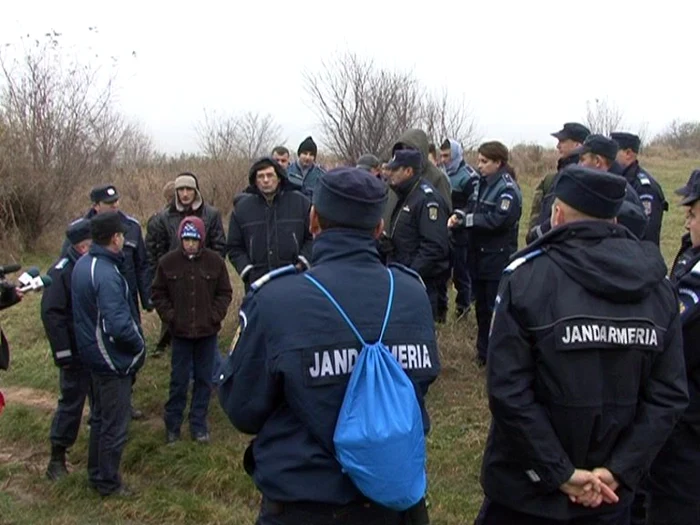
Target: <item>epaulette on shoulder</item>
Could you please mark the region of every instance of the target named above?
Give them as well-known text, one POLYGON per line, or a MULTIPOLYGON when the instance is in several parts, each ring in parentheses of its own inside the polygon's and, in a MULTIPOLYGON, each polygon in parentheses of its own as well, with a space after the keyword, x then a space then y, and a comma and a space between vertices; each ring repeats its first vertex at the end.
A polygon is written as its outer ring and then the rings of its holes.
POLYGON ((69 258, 65 257, 61 259, 55 264, 54 268, 58 270, 62 270, 66 265, 69 261, 69 258))
POLYGON ((509 173, 506 172, 502 174, 502 177, 507 187, 514 187, 515 183, 513 179, 509 173))
POLYGON ((250 288, 250 292, 255 293, 260 290, 263 286, 273 280, 283 276, 288 275, 296 274, 297 272, 296 266, 291 264, 286 266, 278 268, 269 272, 258 279, 252 283, 250 288))
POLYGON ((428 185, 423 183, 422 185, 421 183, 421 188, 425 194, 433 194, 434 192, 433 188, 428 185))
POLYGON ((139 220, 132 216, 125 214, 124 215, 125 219, 130 222, 134 223, 140 226, 140 224, 139 220))
POLYGON ((651 180, 649 175, 643 171, 640 170, 637 175, 638 180, 639 180, 642 185, 651 185, 651 180))
POLYGON ((700 275, 700 261, 697 261, 691 270, 691 273, 695 275, 700 275))
POLYGON ((421 277, 419 273, 412 269, 402 264, 393 262, 388 264, 388 267, 397 269, 405 273, 418 280, 424 287, 425 284, 421 277))
POLYGON ((544 253, 544 249, 536 249, 535 251, 529 252, 522 256, 514 260, 504 269, 503 273, 506 275, 511 273, 525 263, 536 258, 544 253))

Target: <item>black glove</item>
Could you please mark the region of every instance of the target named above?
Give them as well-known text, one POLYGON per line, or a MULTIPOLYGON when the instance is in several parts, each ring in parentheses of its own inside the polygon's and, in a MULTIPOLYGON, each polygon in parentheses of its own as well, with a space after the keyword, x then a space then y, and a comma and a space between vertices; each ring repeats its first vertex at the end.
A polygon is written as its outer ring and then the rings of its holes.
POLYGON ((378 249, 381 256, 387 257, 393 254, 395 250, 395 247, 392 239, 383 232, 377 241, 378 249))

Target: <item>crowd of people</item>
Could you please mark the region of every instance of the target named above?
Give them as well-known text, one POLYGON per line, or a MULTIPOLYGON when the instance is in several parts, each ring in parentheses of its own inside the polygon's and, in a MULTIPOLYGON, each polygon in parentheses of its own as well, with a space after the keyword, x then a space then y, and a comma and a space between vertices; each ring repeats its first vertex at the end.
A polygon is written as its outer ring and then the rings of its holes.
POLYGON ((448 285, 455 286, 454 318, 458 323, 474 307, 478 328, 475 360, 486 372, 492 423, 484 453, 481 481, 485 496, 477 524, 700 524, 699 326, 700 268, 700 171, 693 172, 686 186, 677 191, 687 209, 686 234, 669 276, 659 249, 661 225, 668 204, 660 184, 639 165, 640 137, 622 131, 598 136, 579 123, 567 123, 554 135, 560 155, 557 171, 542 180, 536 190, 527 226, 527 246, 517 251, 524 200, 505 145, 494 140, 478 146, 476 166, 468 165, 461 145, 450 137, 435 146, 421 129, 409 130, 397 139, 387 159, 367 153, 353 165, 326 171, 316 163, 317 145, 310 136, 299 145, 295 161, 282 145, 250 166, 247 188, 235 197, 226 233, 220 212, 203 199, 198 177, 184 172, 164 187, 164 208, 148 219, 145 238, 138 220, 121 212, 119 190, 109 183, 92 189, 90 211, 69 225, 60 257, 49 273, 54 282, 42 298, 42 318, 59 375, 61 394, 51 427, 51 457, 46 474, 53 481, 67 475, 66 452, 75 443, 86 398, 90 401, 89 483, 103 496, 132 494, 118 473, 130 419, 144 416, 130 401, 147 353, 140 310, 156 311, 163 326, 151 355, 158 358, 171 346, 170 390, 164 409, 165 442, 179 441, 190 383, 189 431, 194 442, 209 443, 207 415, 213 389, 235 428, 254 435, 243 462, 263 496, 258 524, 325 523, 428 524, 426 499, 401 510, 384 508, 354 486, 334 456, 334 427, 358 352, 357 339, 373 341, 380 332, 389 268, 393 308, 385 321, 384 341, 414 384, 426 435, 431 421, 423 400, 441 370, 435 327, 448 318, 448 285), (229 356, 223 362, 216 341, 233 298, 226 262, 228 258, 247 292, 239 311, 239 328, 229 356), (326 298, 310 280, 323 284, 326 298))

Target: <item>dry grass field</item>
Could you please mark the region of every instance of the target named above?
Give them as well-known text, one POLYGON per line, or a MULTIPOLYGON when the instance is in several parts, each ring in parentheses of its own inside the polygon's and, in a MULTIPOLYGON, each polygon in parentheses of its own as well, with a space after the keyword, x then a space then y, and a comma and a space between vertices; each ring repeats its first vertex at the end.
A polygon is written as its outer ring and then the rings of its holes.
MULTIPOLYGON (((0 388, 7 398, 7 406, 0 418, 0 524, 35 524, 142 523, 146 524, 201 523, 253 524, 260 497, 242 467, 242 454, 249 438, 232 429, 214 398, 210 415, 213 444, 199 447, 187 439, 172 446, 165 446, 162 412, 168 389, 169 359, 149 359, 139 375, 135 390, 135 404, 147 413, 147 420, 132 422, 122 465, 126 482, 141 492, 138 500, 102 500, 87 487, 86 462, 88 428, 84 425, 69 458, 73 474, 54 485, 43 476, 50 450, 48 438, 50 421, 57 394, 57 369, 53 366, 39 316, 39 296, 28 296, 20 305, 2 312, 0 319, 13 348, 11 370, 0 374, 0 388)), ((429 504, 433 524, 452 525, 471 523, 480 505, 482 495, 478 479, 482 452, 489 424, 483 373, 472 363, 476 326, 473 316, 458 323, 451 321, 439 328, 439 345, 443 366, 442 373, 427 397, 433 425, 429 440, 429 504)), ((662 250, 670 265, 683 229, 683 210, 677 206, 673 190, 684 183, 692 169, 700 164, 690 159, 643 158, 643 162, 662 183, 672 207, 665 217, 662 250)), ((235 307, 241 298, 241 287, 232 271, 237 294, 221 335, 221 352, 227 348, 235 328, 235 307)), ((536 178, 520 178, 525 198, 524 216, 528 213, 536 178)), ((36 264, 46 271, 54 256, 25 254, 24 265, 36 264)), ((159 329, 155 314, 145 314, 145 328, 151 341, 159 329)), ((129 194, 123 200, 123 208, 129 212, 129 194)))

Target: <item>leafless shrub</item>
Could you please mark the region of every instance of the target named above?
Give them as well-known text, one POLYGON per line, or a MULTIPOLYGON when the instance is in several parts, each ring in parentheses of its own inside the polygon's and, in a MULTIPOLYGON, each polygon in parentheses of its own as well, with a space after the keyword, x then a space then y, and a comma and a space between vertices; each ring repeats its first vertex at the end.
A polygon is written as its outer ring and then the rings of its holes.
POLYGON ((585 122, 591 133, 609 136, 611 132, 620 130, 623 124, 623 119, 624 115, 622 111, 616 104, 611 102, 606 99, 596 99, 593 101, 586 101, 586 108, 585 122))
POLYGON ((696 153, 700 151, 700 121, 681 121, 677 119, 671 122, 663 131, 654 138, 650 145, 656 147, 664 147, 679 151, 696 153))

